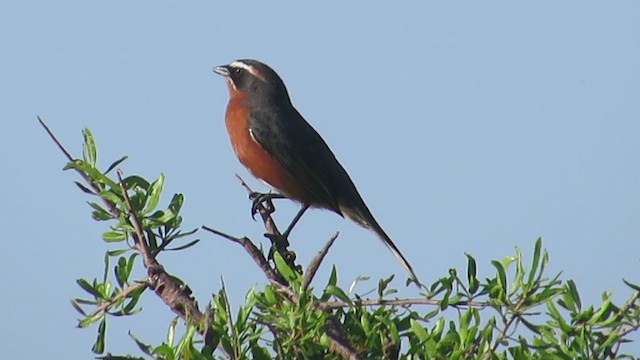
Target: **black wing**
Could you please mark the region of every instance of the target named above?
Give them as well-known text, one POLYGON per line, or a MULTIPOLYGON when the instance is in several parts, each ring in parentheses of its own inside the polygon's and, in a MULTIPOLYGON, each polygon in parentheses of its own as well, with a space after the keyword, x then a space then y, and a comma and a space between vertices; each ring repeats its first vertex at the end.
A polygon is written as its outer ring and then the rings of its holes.
POLYGON ((338 201, 348 200, 357 191, 348 175, 320 135, 302 117, 293 107, 290 111, 279 109, 270 108, 268 109, 254 109, 251 114, 249 124, 253 137, 288 173, 293 178, 299 180, 313 204, 328 208, 342 215, 338 201))

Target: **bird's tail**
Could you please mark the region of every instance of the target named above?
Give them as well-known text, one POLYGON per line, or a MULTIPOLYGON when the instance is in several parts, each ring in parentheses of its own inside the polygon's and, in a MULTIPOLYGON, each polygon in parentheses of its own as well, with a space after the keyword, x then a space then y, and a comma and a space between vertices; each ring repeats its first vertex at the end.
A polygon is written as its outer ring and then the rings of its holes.
POLYGON ((422 286, 412 266, 399 249, 378 223, 365 205, 363 209, 343 208, 342 206, 340 209, 343 215, 348 219, 363 227, 375 232, 382 241, 387 247, 396 257, 404 268, 408 273, 412 282, 414 282, 418 287, 422 286))

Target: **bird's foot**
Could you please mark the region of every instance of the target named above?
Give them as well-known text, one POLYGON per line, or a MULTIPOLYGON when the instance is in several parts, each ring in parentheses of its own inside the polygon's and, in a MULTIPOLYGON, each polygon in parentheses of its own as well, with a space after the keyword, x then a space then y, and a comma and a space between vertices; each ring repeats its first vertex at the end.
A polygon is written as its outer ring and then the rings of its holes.
POLYGON ((251 215, 254 220, 260 206, 262 206, 266 209, 269 214, 274 212, 275 208, 272 202, 273 199, 277 199, 286 198, 282 195, 277 193, 267 193, 251 192, 248 199, 252 200, 251 215))

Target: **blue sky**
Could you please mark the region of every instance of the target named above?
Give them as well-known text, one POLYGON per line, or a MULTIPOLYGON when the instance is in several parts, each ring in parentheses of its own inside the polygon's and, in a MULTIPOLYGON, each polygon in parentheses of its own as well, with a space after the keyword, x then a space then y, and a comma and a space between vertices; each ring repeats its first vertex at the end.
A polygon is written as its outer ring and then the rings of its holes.
MULTIPOLYGON (((510 255, 518 245, 529 258, 534 240, 541 235, 551 255, 550 269, 576 281, 585 303, 597 302, 602 291, 613 291, 618 302, 630 295, 621 278, 639 282, 640 188, 640 5, 637 1, 600 2, 594 1, 539 2, 535 4, 425 2, 401 5, 375 1, 357 3, 325 2, 315 4, 193 1, 31 1, 0 3, 0 144, 3 245, 0 255, 3 319, 0 331, 6 358, 39 358, 45 350, 50 358, 88 358, 95 331, 75 329, 77 315, 67 300, 82 295, 74 279, 100 277, 105 244, 99 238, 106 225, 91 221, 86 196, 74 187, 75 174, 60 171, 65 161, 38 125, 35 117, 40 114, 71 151, 80 156, 81 129, 88 126, 96 136, 103 167, 123 154, 131 156, 121 169, 152 178, 163 172, 167 177, 166 194, 185 194, 184 225, 190 229, 204 224, 258 240, 264 230, 249 218, 249 203, 234 174, 243 175, 255 188, 266 189, 247 174, 233 155, 222 120, 228 94, 223 80, 211 72, 211 67, 249 56, 269 63, 283 76, 296 107, 324 137, 353 178, 374 214, 412 263, 425 283, 433 281, 452 267, 464 268, 466 251, 478 258, 480 276, 491 275, 490 260, 510 255)), ((291 236, 301 262, 305 264, 337 229, 342 232, 317 279, 323 284, 332 263, 338 267, 341 285, 347 287, 358 274, 376 279, 395 273, 405 278, 401 267, 374 235, 330 213, 315 211, 306 215, 291 236)), ((160 257, 168 270, 187 281, 203 305, 223 277, 236 304, 253 283, 263 283, 263 276, 238 246, 202 232, 198 248, 160 257)), ((136 349, 125 333, 129 330, 148 342, 160 342, 172 315, 151 293, 143 299, 144 312, 134 319, 112 319, 108 335, 108 350, 118 354, 136 349)), ((277 217, 284 225, 297 212, 296 205, 280 200, 277 217)), ((408 288, 401 295, 416 295, 408 288)))

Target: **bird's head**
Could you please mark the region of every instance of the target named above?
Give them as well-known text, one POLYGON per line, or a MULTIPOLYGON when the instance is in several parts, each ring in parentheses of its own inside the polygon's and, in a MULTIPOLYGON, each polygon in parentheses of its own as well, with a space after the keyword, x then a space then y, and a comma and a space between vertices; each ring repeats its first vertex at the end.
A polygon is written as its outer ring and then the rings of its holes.
POLYGON ((289 101, 288 93, 283 81, 273 69, 267 65, 256 60, 246 59, 234 61, 227 65, 214 67, 213 71, 226 79, 231 97, 236 93, 240 93, 255 101, 279 102, 284 100, 289 101))

